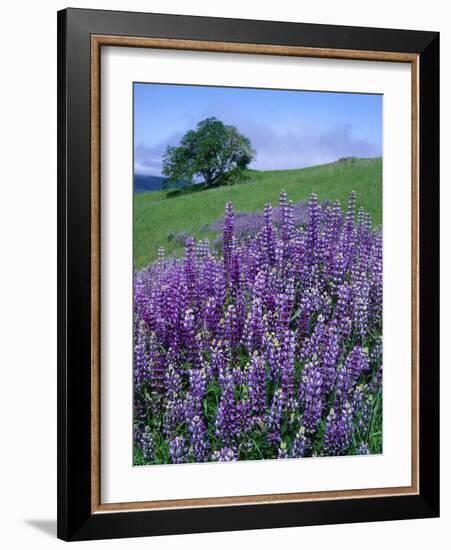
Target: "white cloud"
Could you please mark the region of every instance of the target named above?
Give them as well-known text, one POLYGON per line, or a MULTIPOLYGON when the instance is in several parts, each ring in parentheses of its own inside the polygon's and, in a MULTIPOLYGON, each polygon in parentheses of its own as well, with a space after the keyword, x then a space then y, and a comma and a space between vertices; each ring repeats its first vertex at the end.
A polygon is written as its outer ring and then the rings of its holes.
MULTIPOLYGON (((226 123, 236 125, 238 130, 249 138, 257 152, 257 157, 251 168, 262 170, 270 170, 300 168, 334 161, 341 157, 349 156, 366 157, 381 156, 381 151, 377 145, 356 137, 351 124, 337 124, 328 128, 312 128, 303 122, 294 123, 289 127, 281 129, 252 121, 242 116, 222 116, 216 115, 226 123)), ((153 145, 138 144, 135 149, 135 162, 134 169, 137 174, 161 175, 162 158, 168 144, 175 145, 180 141, 184 131, 180 131, 172 134, 169 138, 153 145)))

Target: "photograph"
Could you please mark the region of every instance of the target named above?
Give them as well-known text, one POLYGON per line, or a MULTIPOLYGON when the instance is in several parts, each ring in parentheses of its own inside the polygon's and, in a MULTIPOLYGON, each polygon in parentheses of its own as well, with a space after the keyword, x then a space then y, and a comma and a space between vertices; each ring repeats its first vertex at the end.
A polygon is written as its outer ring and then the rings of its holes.
POLYGON ((311 458, 383 454, 383 361, 382 122, 383 94, 373 94, 296 90, 244 88, 133 82, 133 274, 133 457, 133 466, 255 460, 311 458))

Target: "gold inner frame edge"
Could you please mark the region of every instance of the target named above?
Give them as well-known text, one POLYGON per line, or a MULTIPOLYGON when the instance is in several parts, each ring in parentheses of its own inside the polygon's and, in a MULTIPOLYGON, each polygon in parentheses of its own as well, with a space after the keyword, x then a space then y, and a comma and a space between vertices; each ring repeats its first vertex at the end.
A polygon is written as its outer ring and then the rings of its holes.
POLYGON ((91 165, 90 169, 91 181, 91 513, 102 513, 126 511, 175 509, 295 502, 414 495, 419 494, 419 194, 419 55, 410 53, 351 50, 258 44, 133 37, 106 35, 91 35, 91 165), (412 386, 411 390, 412 412, 411 433, 412 449, 412 477, 410 486, 329 491, 198 498, 135 502, 101 503, 100 480, 100 283, 100 207, 101 185, 100 162, 100 87, 101 77, 100 54, 102 46, 128 47, 267 55, 379 61, 409 63, 411 67, 411 158, 412 258, 411 272, 412 276, 412 386))

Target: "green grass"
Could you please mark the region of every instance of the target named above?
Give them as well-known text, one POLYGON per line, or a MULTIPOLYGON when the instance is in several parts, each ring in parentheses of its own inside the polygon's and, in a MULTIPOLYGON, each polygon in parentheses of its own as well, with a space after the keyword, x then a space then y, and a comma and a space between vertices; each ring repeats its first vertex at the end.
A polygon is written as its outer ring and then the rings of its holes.
POLYGON ((242 183, 230 186, 171 196, 165 191, 134 194, 134 262, 136 270, 144 267, 156 259, 159 247, 164 247, 167 255, 174 253, 179 257, 183 252, 183 245, 168 238, 171 233, 188 232, 196 238, 214 238, 215 234, 201 230, 202 225, 212 223, 222 216, 226 202, 232 200, 235 211, 255 211, 263 209, 265 203, 277 204, 280 191, 284 190, 292 201, 307 200, 312 192, 317 193, 319 200, 340 200, 344 208, 350 193, 354 190, 357 194, 357 207, 361 206, 372 215, 374 224, 379 226, 382 221, 382 159, 358 159, 295 170, 265 171, 248 171, 249 179, 242 183))

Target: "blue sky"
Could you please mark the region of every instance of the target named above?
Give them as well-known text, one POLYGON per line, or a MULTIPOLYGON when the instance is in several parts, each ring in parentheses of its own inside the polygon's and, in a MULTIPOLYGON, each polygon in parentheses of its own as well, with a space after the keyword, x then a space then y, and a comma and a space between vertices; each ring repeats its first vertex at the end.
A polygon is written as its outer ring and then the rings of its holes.
POLYGON ((134 174, 161 175, 161 160, 167 145, 177 145, 185 132, 195 127, 200 120, 214 116, 228 124, 236 126, 238 130, 250 139, 257 154, 250 168, 262 170, 291 169, 331 162, 345 156, 374 157, 382 155, 382 95, 255 89, 134 83, 134 174))

